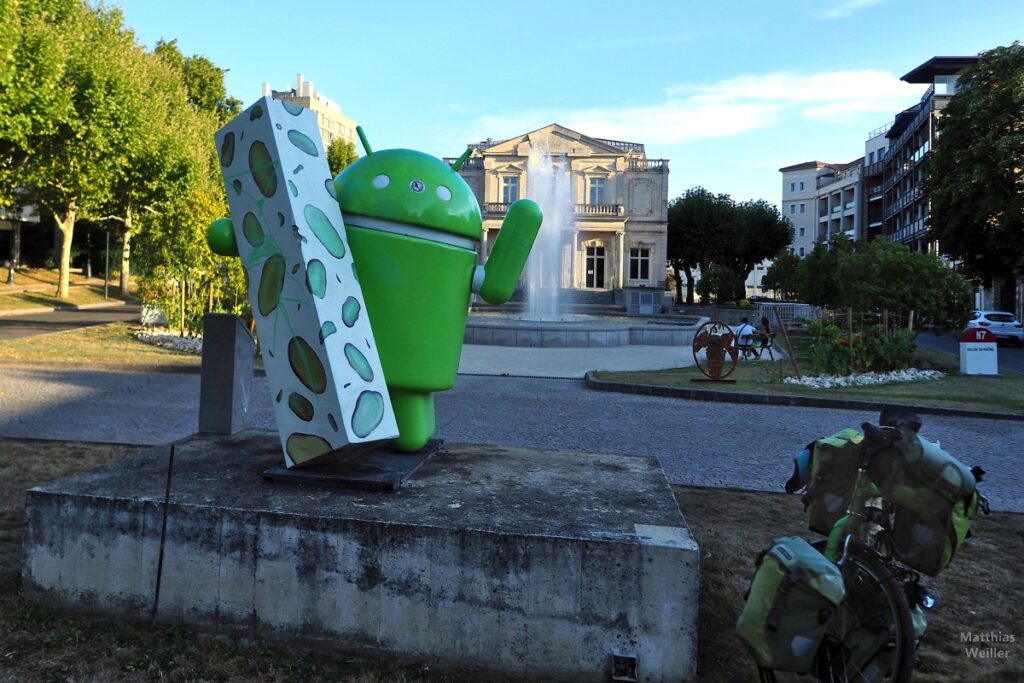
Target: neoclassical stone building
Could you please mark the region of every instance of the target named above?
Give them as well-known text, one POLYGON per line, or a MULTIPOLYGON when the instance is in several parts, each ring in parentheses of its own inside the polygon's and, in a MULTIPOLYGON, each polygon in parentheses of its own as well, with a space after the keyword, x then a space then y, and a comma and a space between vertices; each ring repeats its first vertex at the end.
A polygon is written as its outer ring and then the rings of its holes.
POLYGON ((475 193, 484 213, 482 256, 489 254, 509 205, 518 199, 531 196, 529 164, 531 150, 540 149, 550 155, 556 165, 568 164, 571 225, 562 235, 562 287, 567 289, 608 291, 634 287, 665 288, 668 176, 668 159, 648 159, 643 144, 594 138, 556 124, 551 125, 507 140, 472 143, 473 154, 460 169, 460 173, 475 193))

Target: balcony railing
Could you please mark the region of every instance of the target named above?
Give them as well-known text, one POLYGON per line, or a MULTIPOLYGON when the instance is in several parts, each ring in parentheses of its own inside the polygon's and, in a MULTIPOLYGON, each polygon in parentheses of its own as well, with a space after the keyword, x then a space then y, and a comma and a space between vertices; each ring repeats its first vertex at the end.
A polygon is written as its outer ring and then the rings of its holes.
POLYGON ((639 160, 632 159, 627 162, 626 172, 668 172, 668 160, 664 159, 639 160))
MULTIPOLYGON (((461 170, 483 170, 483 157, 471 157, 464 162, 460 169, 461 170)), ((458 159, 457 157, 446 157, 442 160, 451 167, 458 159)))
MULTIPOLYGON (((578 216, 587 216, 614 217, 624 215, 624 206, 620 204, 574 204, 574 214, 578 216)), ((483 206, 484 212, 490 214, 503 214, 507 213, 510 203, 485 202, 483 206)))
POLYGON ((599 142, 626 151, 635 151, 641 153, 645 151, 644 144, 629 142, 598 138, 592 138, 599 142))
POLYGON ((576 204, 574 210, 575 215, 592 216, 620 216, 624 214, 624 209, 623 205, 617 204, 576 204))

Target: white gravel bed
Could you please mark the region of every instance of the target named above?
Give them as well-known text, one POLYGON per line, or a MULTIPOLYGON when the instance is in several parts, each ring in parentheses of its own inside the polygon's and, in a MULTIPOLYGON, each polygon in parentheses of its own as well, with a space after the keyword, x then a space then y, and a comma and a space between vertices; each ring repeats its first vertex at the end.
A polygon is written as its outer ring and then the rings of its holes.
POLYGON ((803 386, 811 388, 823 388, 861 386, 899 382, 941 379, 945 374, 935 370, 921 370, 912 368, 903 370, 881 373, 874 372, 841 376, 833 375, 806 376, 800 379, 793 377, 786 377, 783 383, 803 386))
POLYGON ((143 342, 160 347, 200 355, 202 351, 202 336, 183 336, 179 333, 165 328, 152 328, 135 331, 135 337, 143 342))

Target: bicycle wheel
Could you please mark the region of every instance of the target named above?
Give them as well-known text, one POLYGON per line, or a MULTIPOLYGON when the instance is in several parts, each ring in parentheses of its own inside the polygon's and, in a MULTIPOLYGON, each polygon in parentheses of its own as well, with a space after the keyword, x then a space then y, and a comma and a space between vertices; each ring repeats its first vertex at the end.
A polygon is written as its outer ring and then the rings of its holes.
MULTIPOLYGON (((856 542, 851 542, 847 559, 842 568, 846 590, 845 598, 834 616, 827 635, 819 648, 811 672, 818 680, 838 683, 888 681, 902 683, 910 681, 914 669, 915 639, 910 610, 902 584, 896 574, 868 548, 856 542)), ((811 544, 820 551, 824 551, 826 540, 821 539, 811 544)))

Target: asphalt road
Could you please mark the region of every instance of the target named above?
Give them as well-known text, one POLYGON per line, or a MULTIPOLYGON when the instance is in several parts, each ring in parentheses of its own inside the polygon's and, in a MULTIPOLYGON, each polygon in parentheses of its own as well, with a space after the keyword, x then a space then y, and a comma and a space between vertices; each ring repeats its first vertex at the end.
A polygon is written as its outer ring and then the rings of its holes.
MULTIPOLYGON (((920 332, 916 338, 916 342, 921 346, 953 354, 959 356, 959 334, 955 332, 947 332, 939 335, 927 332, 920 332)), ((1015 347, 1005 343, 1000 343, 997 348, 997 353, 1000 370, 1008 370, 1024 374, 1024 348, 1015 347)))
MULTIPOLYGON (((438 436, 449 441, 625 454, 659 456, 671 483, 710 487, 733 487, 780 492, 790 473, 793 455, 811 440, 877 417, 873 412, 714 403, 591 391, 581 381, 508 377, 460 376, 453 390, 436 395, 438 436)), ((77 370, 48 371, 7 366, 0 375, 0 436, 147 444, 164 443, 194 433, 198 419, 199 376, 146 373, 118 373, 77 370)), ((1024 421, 925 416, 923 434, 971 465, 980 464, 988 473, 983 489, 996 509, 1024 512, 1024 468, 1019 464, 1024 447, 1024 421)), ((266 379, 256 379, 252 419, 257 426, 274 429, 270 391, 266 379)))
POLYGON ((4 316, 0 316, 0 341, 9 340, 72 329, 125 321, 138 321, 141 309, 136 303, 117 306, 77 310, 71 310, 4 316))

